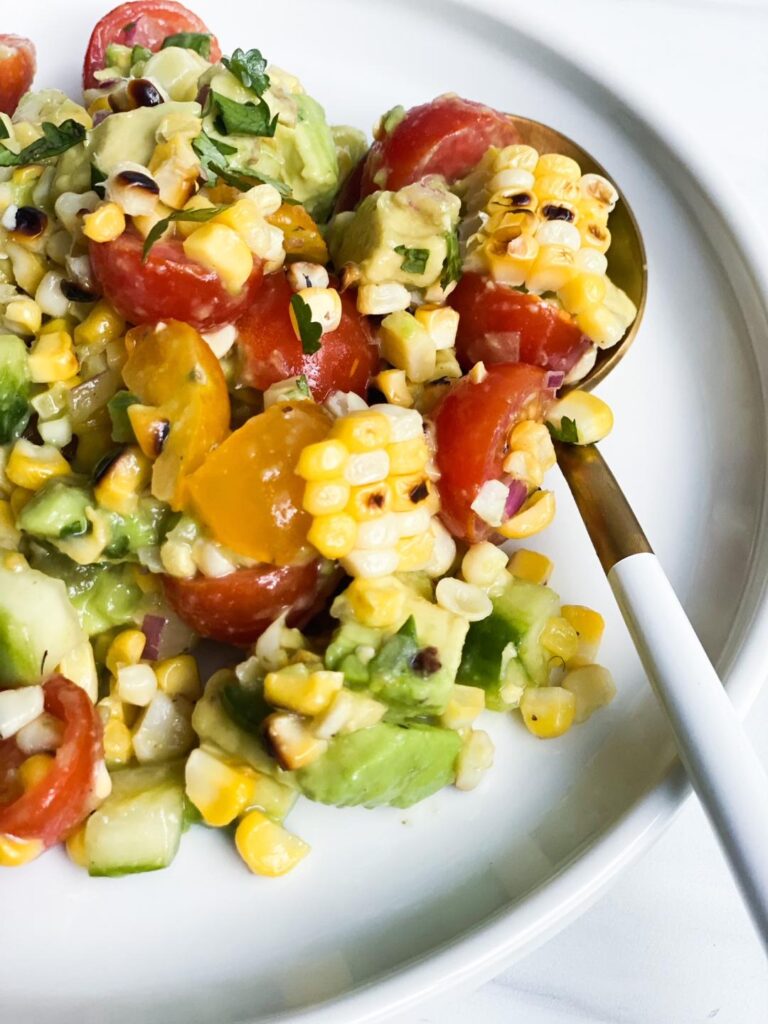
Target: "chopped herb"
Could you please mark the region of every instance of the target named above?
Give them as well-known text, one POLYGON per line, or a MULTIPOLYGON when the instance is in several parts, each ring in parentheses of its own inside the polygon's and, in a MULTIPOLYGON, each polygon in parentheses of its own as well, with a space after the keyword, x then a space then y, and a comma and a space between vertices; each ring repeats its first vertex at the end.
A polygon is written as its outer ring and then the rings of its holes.
POLYGON ((108 176, 94 164, 91 164, 91 168, 90 177, 92 190, 96 191, 100 198, 104 198, 105 192, 104 182, 105 182, 108 176))
POLYGON ((5 147, 0 147, 0 167, 19 166, 35 163, 45 159, 59 155, 82 141, 85 137, 86 131, 83 125, 72 119, 68 119, 59 126, 49 122, 44 122, 41 126, 43 137, 34 141, 24 148, 17 155, 5 147))
POLYGON ((270 78, 266 72, 267 62, 258 49, 251 49, 244 51, 239 47, 232 53, 231 57, 223 57, 222 62, 227 69, 235 77, 248 89, 260 97, 269 88, 270 78))
POLYGON ((322 334, 322 328, 320 324, 312 320, 311 308, 308 304, 297 292, 291 299, 291 305, 299 332, 303 352, 308 355, 315 354, 321 347, 320 339, 322 334))
POLYGON ((140 62, 146 62, 152 55, 152 51, 140 45, 135 45, 132 49, 130 57, 130 65, 132 66, 140 62))
POLYGON ((206 60, 209 58, 211 49, 211 35, 206 33, 182 32, 165 37, 161 45, 161 49, 172 47, 178 47, 193 50, 206 60))
POLYGON ((552 437, 556 440, 565 443, 579 444, 579 438, 578 429, 575 420, 564 416, 561 420, 559 427, 548 421, 546 425, 552 437))
POLYGON ((420 274, 424 273, 431 252, 427 249, 421 248, 409 248, 404 245, 399 245, 393 250, 398 254, 404 257, 400 267, 405 273, 416 274, 420 274))
POLYGON ((10 138, 10 134, 6 125, 4 121, 0 118, 0 139, 10 138))
POLYGON ((298 376, 296 383, 297 390, 306 397, 311 397, 307 379, 305 375, 302 374, 298 376))
POLYGON ((278 119, 277 113, 272 119, 270 109, 265 100, 259 99, 258 103, 249 102, 241 103, 230 99, 215 91, 210 91, 211 107, 214 112, 214 125, 217 131, 225 135, 235 134, 268 137, 274 136, 278 119))
POLYGON ((452 282, 460 280, 462 272, 462 265, 457 232, 450 232, 445 235, 447 250, 446 255, 443 265, 440 280, 441 288, 445 289, 452 282))
POLYGON ((237 152, 236 148, 210 136, 203 132, 191 142, 201 161, 202 172, 209 184, 214 184, 218 178, 241 191, 246 191, 258 184, 270 184, 277 189, 285 201, 290 201, 291 189, 283 183, 262 174, 249 170, 241 170, 231 167, 227 160, 228 156, 237 152))
POLYGON ((179 221, 206 222, 227 208, 226 206, 215 206, 213 207, 174 211, 166 217, 156 223, 146 237, 142 252, 142 262, 145 262, 153 245, 157 242, 171 222, 179 221))

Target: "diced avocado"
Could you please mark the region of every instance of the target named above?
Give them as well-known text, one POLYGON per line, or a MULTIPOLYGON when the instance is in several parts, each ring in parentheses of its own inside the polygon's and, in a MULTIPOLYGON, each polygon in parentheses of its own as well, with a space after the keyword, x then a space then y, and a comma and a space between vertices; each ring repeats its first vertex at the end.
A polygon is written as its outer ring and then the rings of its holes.
POLYGON ((17 686, 37 683, 52 672, 66 654, 85 639, 74 608, 68 598, 66 588, 60 580, 53 579, 34 569, 15 571, 0 568, 0 687, 17 686))
POLYGON ((395 192, 376 192, 366 197, 352 214, 341 214, 333 221, 329 230, 328 241, 333 262, 338 267, 350 261, 359 267, 364 285, 395 281, 411 287, 426 288, 439 280, 448 251, 447 237, 453 234, 460 210, 460 201, 438 179, 413 183, 395 192))
POLYGON ((92 505, 93 500, 89 491, 81 487, 59 480, 53 480, 36 493, 23 508, 18 518, 18 526, 26 533, 43 538, 57 539, 83 535, 88 531, 90 525, 85 513, 87 507, 92 505))
POLYGON ((63 152, 56 162, 54 176, 48 201, 53 204, 59 196, 66 192, 74 192, 80 194, 88 192, 92 186, 92 171, 90 159, 89 148, 85 141, 63 152))
MULTIPOLYGON (((227 753, 243 760, 259 771, 274 775, 278 771, 275 763, 269 756, 257 736, 234 721, 225 703, 225 692, 229 690, 231 707, 231 691, 240 685, 234 673, 229 670, 221 670, 213 675, 207 684, 202 698, 196 702, 192 717, 192 726, 202 742, 211 742, 227 753)), ((290 781, 286 775, 285 781, 290 781)))
POLYGON ((295 774, 296 781, 303 794, 317 802, 339 806, 382 806, 409 807, 454 781, 456 761, 462 742, 458 732, 421 724, 406 727, 387 723, 381 723, 372 727, 334 737, 325 754, 295 774))
POLYGON ((65 93, 57 89, 46 89, 26 93, 20 100, 12 116, 13 123, 27 122, 39 126, 45 123, 52 123, 59 126, 66 120, 74 120, 89 129, 91 125, 91 118, 83 106, 70 99, 65 93))
POLYGON ((88 148, 91 160, 100 171, 107 175, 119 164, 127 160, 144 165, 149 163, 157 141, 166 131, 165 121, 181 118, 192 126, 200 124, 201 107, 197 102, 178 102, 170 101, 151 107, 140 107, 134 110, 112 114, 95 127, 90 134, 88 148))
POLYGON ((27 349, 23 341, 14 335, 0 335, 0 444, 5 444, 16 439, 26 426, 30 413, 29 399, 30 387, 30 378, 27 349))
POLYGON ((187 102, 195 100, 198 92, 198 83, 201 75, 209 69, 210 63, 193 50, 172 45, 155 53, 143 64, 142 77, 148 78, 157 83, 164 89, 172 101, 187 102))
POLYGON ((128 46, 117 43, 111 43, 106 47, 105 56, 105 67, 114 68, 124 77, 128 77, 132 61, 133 48, 128 46))
POLYGON ((345 125, 335 125, 330 128, 336 152, 337 161, 339 170, 339 178, 342 183, 366 153, 368 146, 368 142, 364 133, 358 129, 345 125))
POLYGON ((168 523, 174 514, 165 503, 151 497, 140 499, 137 510, 129 515, 121 515, 117 513, 109 513, 111 533, 110 542, 103 554, 108 558, 119 559, 136 553, 139 549, 158 545, 161 541, 168 523))
POLYGON ((176 855, 185 823, 185 807, 183 761, 163 765, 123 769, 112 774, 112 793, 88 820, 85 833, 85 845, 89 874, 93 876, 114 876, 161 869, 169 865, 176 855))
POLYGON ((324 659, 326 667, 334 671, 343 671, 346 683, 353 688, 364 688, 368 685, 369 673, 367 665, 356 653, 358 648, 378 649, 384 637, 383 630, 363 626, 354 621, 346 621, 338 628, 326 650, 324 659))

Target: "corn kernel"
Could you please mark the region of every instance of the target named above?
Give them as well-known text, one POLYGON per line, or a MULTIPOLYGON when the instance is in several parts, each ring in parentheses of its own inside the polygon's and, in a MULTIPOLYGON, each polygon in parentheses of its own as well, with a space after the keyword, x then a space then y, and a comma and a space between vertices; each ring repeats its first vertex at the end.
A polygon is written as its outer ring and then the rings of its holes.
POLYGON ((541 631, 539 641, 544 648, 565 662, 569 661, 576 653, 578 648, 578 636, 576 630, 568 620, 562 616, 552 616, 545 624, 541 631))
POLYGON ((520 701, 520 708, 525 725, 532 734, 543 739, 559 737, 570 729, 575 720, 576 700, 573 693, 560 687, 546 686, 542 687, 527 687, 520 701))
POLYGON ((575 160, 562 154, 554 153, 547 153, 539 156, 535 169, 536 176, 540 178, 545 175, 556 175, 571 181, 578 181, 581 177, 581 168, 575 160))
MULTIPOLYGON (((554 564, 546 555, 526 549, 519 549, 511 556, 508 567, 513 576, 540 585, 546 585, 554 568, 554 564)), ((566 609, 562 609, 564 617, 566 609)))
POLYGON ((30 297, 24 296, 8 303, 5 309, 4 318, 7 324, 23 333, 32 335, 37 334, 41 326, 42 312, 37 302, 30 297))
POLYGON ((466 581, 479 587, 490 587, 507 565, 507 555, 499 548, 486 540, 471 546, 464 555, 461 566, 462 574, 466 581))
MULTIPOLYGON (((213 209, 214 205, 208 197, 201 193, 197 193, 184 203, 183 209, 189 211, 203 209, 213 209)), ((175 222, 175 229, 177 234, 183 238, 187 237, 195 231, 199 225, 200 222, 179 220, 175 222)), ((235 226, 231 224, 228 226, 235 226)))
POLYGON ((83 232, 87 238, 98 243, 113 241, 123 233, 126 225, 125 216, 121 208, 115 203, 108 202, 101 205, 91 212, 84 215, 83 220, 83 232))
POLYGON ((396 549, 373 549, 354 550, 342 559, 342 566, 347 574, 353 577, 365 579, 370 579, 392 575, 398 569, 399 557, 396 549))
POLYGON ((151 474, 151 464, 146 456, 138 447, 132 446, 124 451, 100 478, 94 489, 94 494, 99 506, 123 515, 129 515, 137 510, 140 492, 148 485, 151 474))
POLYGON ((555 510, 555 498, 553 492, 540 490, 530 496, 517 514, 506 521, 499 528, 499 532, 505 537, 515 539, 523 539, 533 535, 546 528, 554 520, 555 510))
POLYGON ((236 232, 224 225, 210 222, 197 228, 183 243, 184 252, 190 258, 215 271, 231 294, 236 294, 241 290, 253 271, 253 257, 247 246, 236 232))
POLYGON ((10 454, 6 467, 6 476, 13 484, 31 491, 37 491, 50 479, 57 476, 68 475, 71 471, 70 465, 57 449, 48 445, 37 446, 22 437, 15 444, 10 454))
POLYGON ((104 726, 103 738, 104 750, 104 755, 107 765, 111 768, 125 765, 130 762, 133 752, 131 732, 126 723, 115 717, 110 717, 104 726))
POLYGON ((345 593, 356 620, 365 626, 386 629, 399 627, 405 619, 406 590, 399 581, 391 577, 385 577, 374 579, 357 579, 352 581, 345 593))
POLYGON ((92 703, 95 703, 98 695, 98 678, 93 650, 89 640, 85 640, 70 649, 59 663, 58 670, 65 677, 85 691, 92 703))
POLYGON ((512 477, 524 483, 529 491, 537 490, 543 482, 544 474, 540 463, 529 451, 517 450, 509 453, 502 465, 503 470, 512 477))
POLYGON ((384 358, 394 366, 404 371, 407 378, 415 383, 420 383, 433 379, 436 363, 436 349, 435 342, 422 324, 408 312, 400 311, 386 316, 380 326, 380 335, 381 351, 384 358))
POLYGON ((389 419, 381 413, 366 409, 342 417, 335 422, 331 430, 330 437, 341 442, 350 453, 359 453, 370 452, 384 447, 389 443, 391 436, 391 427, 389 419))
POLYGON ((388 369, 382 371, 372 379, 372 385, 382 392, 388 403, 398 407, 409 408, 414 404, 413 396, 408 386, 405 371, 397 369, 388 369))
POLYGON ((569 671, 565 676, 562 683, 563 688, 574 696, 575 704, 575 722, 581 723, 587 720, 595 711, 611 702, 616 694, 616 687, 611 673, 604 667, 592 664, 588 664, 569 671))
POLYGON ((575 423, 578 439, 577 443, 583 445, 595 443, 607 436, 613 428, 613 415, 611 409, 603 400, 588 392, 576 390, 570 392, 551 406, 547 414, 548 421, 559 430, 562 426, 563 419, 567 418, 575 423))
POLYGON ((423 305, 416 310, 414 315, 417 321, 426 329, 438 351, 451 349, 455 344, 459 320, 459 313, 451 307, 445 306, 423 305))
POLYGON ((411 301, 410 293, 404 285, 393 282, 379 284, 364 284, 359 287, 357 293, 357 308, 360 313, 367 315, 384 315, 407 310, 411 301))
POLYGON ((479 621, 487 617, 492 613, 493 607, 491 600, 481 588, 467 582, 450 577, 439 580, 435 590, 435 599, 440 606, 471 622, 479 621))
POLYGON ((340 440, 330 439, 309 445, 302 450, 296 470, 297 474, 307 481, 320 481, 333 480, 342 475, 344 467, 348 457, 347 447, 340 440))
POLYGON ((74 340, 77 345, 94 346, 100 343, 106 344, 119 338, 125 330, 125 321, 107 301, 102 299, 93 308, 85 319, 74 328, 74 340))
POLYGON ((340 733, 345 734, 375 725, 383 718, 387 710, 387 706, 363 694, 345 688, 340 691, 327 711, 315 720, 313 727, 314 734, 321 739, 329 739, 340 733))
POLYGON ((134 629, 122 630, 112 641, 107 652, 105 662, 108 669, 112 675, 116 676, 121 665, 130 665, 137 664, 140 660, 146 644, 146 636, 142 631, 134 629))
POLYGON ((18 769, 18 777, 25 791, 29 791, 48 776, 55 763, 55 758, 48 753, 37 753, 24 760, 18 769))
POLYGON ((386 449, 389 459, 389 472, 393 475, 404 475, 417 473, 424 468, 429 458, 429 454, 425 440, 423 436, 413 439, 389 444, 386 449))
MULTIPOLYGON (((362 522, 386 515, 393 510, 393 489, 389 481, 382 482, 351 488, 351 495, 347 511, 354 521, 362 522)), ((408 504, 408 511, 415 506, 408 504)))
POLYGON ((86 825, 84 823, 66 839, 65 844, 66 851, 71 861, 79 867, 87 868, 89 863, 85 840, 86 832, 86 825))
POLYGON ((6 834, 0 834, 0 867, 12 867, 23 866, 38 857, 45 849, 43 842, 38 839, 20 839, 14 836, 6 834))
POLYGON ((324 557, 331 559, 341 558, 350 553, 354 548, 357 532, 357 522, 353 517, 344 513, 315 517, 308 532, 307 539, 324 557))
POLYGON ((303 508, 313 516, 320 516, 343 512, 349 501, 351 490, 349 484, 343 481, 308 481, 305 487, 303 499, 303 508))
POLYGON ((457 730, 470 726, 473 722, 485 708, 485 691, 479 687, 455 684, 451 690, 448 702, 440 717, 441 724, 447 728, 457 730))
POLYGON ((602 304, 606 295, 606 283, 604 277, 596 274, 585 273, 576 275, 559 290, 558 297, 566 311, 574 315, 583 313, 602 304))
POLYGON ((306 722, 291 712, 278 712, 269 716, 265 722, 266 734, 279 765, 288 771, 297 770, 311 763, 323 754, 327 748, 327 742, 315 736, 308 727, 306 722))
POLYGON ((204 748, 199 748, 190 752, 185 769, 185 790, 188 798, 200 812, 206 824, 215 827, 222 827, 231 823, 248 807, 254 796, 255 786, 254 772, 249 766, 225 759, 204 748))
POLYGON ((464 741, 457 762, 457 770, 455 782, 455 787, 463 791, 469 791, 475 788, 481 780, 483 775, 493 764, 495 749, 490 736, 482 730, 470 730, 464 741))
POLYGON ((411 572, 426 571, 433 557, 435 549, 435 539, 432 532, 428 530, 419 534, 399 539, 394 547, 398 557, 397 572, 411 572))
MULTIPOLYGON (((333 288, 315 288, 311 287, 302 289, 297 293, 309 308, 312 321, 320 325, 323 334, 335 331, 341 322, 342 310, 341 299, 337 290, 333 288)), ((301 341, 301 333, 292 302, 289 307, 289 315, 296 338, 301 341)))
POLYGON ((67 332, 41 333, 30 352, 28 362, 31 378, 34 383, 49 383, 68 380, 78 373, 79 366, 78 359, 73 349, 72 338, 67 332))
POLYGON ((151 666, 143 663, 119 665, 117 672, 117 691, 121 700, 137 707, 147 707, 153 700, 157 691, 157 679, 151 666))
POLYGON ((202 694, 202 688, 199 671, 195 658, 189 654, 182 654, 157 663, 154 668, 159 688, 170 697, 183 696, 195 702, 202 694))
POLYGON ((290 666, 283 670, 267 673, 264 682, 264 693, 267 700, 274 705, 309 716, 320 714, 326 709, 342 686, 344 681, 344 673, 320 670, 310 673, 297 671, 302 666, 290 666))
POLYGON ((392 487, 392 510, 396 512, 407 512, 419 507, 425 503, 429 503, 435 492, 432 483, 423 473, 418 473, 391 477, 389 482, 392 487))
POLYGON ((255 810, 248 813, 240 822, 235 833, 235 843, 240 855, 250 870, 256 874, 272 877, 281 876, 292 870, 310 851, 310 847, 300 839, 272 821, 260 811, 255 810))
POLYGON ((572 625, 578 635, 578 648, 574 656, 570 660, 569 664, 575 664, 577 660, 581 664, 595 662, 605 627, 605 621, 599 613, 587 607, 576 605, 563 605, 561 609, 562 616, 572 625))

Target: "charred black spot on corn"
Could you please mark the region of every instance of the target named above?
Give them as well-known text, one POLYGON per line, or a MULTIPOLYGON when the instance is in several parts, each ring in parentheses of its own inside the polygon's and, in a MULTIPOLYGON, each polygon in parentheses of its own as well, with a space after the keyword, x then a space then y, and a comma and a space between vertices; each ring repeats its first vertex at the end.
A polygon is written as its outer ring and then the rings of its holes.
POLYGON ((421 676, 426 676, 434 674, 441 669, 442 665, 437 648, 433 646, 429 646, 420 650, 411 660, 411 668, 414 673, 421 676))
POLYGON ((138 171, 129 170, 125 170, 118 173, 115 177, 115 182, 120 185, 126 188, 137 188, 155 195, 159 195, 159 185, 150 176, 138 171))
POLYGON ((35 207, 29 206, 21 206, 16 210, 13 227, 11 228, 12 234, 28 239, 39 238, 45 231, 48 224, 48 218, 45 212, 35 207))
POLYGON ((423 480, 412 488, 409 493, 409 499, 413 504, 417 504, 427 498, 429 493, 429 489, 426 480, 423 480))
POLYGON ((94 485, 100 483, 112 470, 120 459, 123 453, 123 449, 119 448, 111 451, 106 454, 97 462, 92 474, 92 481, 94 485))
POLYGON ((560 221, 573 222, 575 218, 575 211, 566 205, 552 203, 548 203, 543 205, 540 212, 545 219, 551 221, 560 221))
POLYGON ((109 95, 109 104, 114 112, 124 112, 142 107, 150 107, 162 104, 165 100, 157 87, 149 79, 130 79, 109 95))
POLYGON ((98 296, 88 291, 77 284, 67 280, 63 280, 60 285, 62 293, 69 301, 77 303, 86 303, 95 301, 98 296))

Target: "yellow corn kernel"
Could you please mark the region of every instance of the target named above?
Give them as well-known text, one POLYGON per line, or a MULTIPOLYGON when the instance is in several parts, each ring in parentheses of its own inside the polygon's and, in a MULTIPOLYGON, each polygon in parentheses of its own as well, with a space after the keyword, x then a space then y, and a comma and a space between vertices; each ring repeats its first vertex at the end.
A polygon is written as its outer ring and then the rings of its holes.
POLYGON ((87 108, 87 114, 93 118, 98 112, 105 111, 112 112, 112 108, 108 96, 101 96, 91 102, 87 108))
POLYGON ((74 340, 77 345, 92 346, 102 343, 108 343, 117 339, 122 335, 125 329, 125 321, 107 301, 102 299, 93 308, 85 319, 74 328, 74 340))
POLYGON ((538 151, 531 146, 520 144, 513 144, 498 151, 495 157, 493 168, 496 172, 507 169, 516 168, 533 172, 536 168, 539 157, 538 151))
POLYGON ((346 556, 354 549, 357 532, 357 522, 353 517, 344 513, 331 515, 319 516, 314 519, 307 536, 308 541, 325 557, 331 559, 338 559, 346 556))
POLYGON ((349 501, 351 490, 349 484, 342 480, 327 480, 323 481, 308 481, 305 487, 303 499, 303 509, 314 516, 330 515, 344 511, 349 501))
POLYGON ((100 205, 93 211, 84 215, 83 220, 83 232, 87 238, 98 243, 102 243, 112 241, 120 236, 124 232, 126 224, 124 212, 116 203, 108 202, 100 205))
POLYGON ((592 273, 582 273, 575 276, 558 291, 558 298, 567 312, 576 316, 602 304, 606 295, 606 280, 604 276, 592 273))
POLYGON ((68 837, 65 843, 66 851, 71 861, 79 867, 87 868, 89 863, 89 859, 87 854, 85 838, 86 834, 86 828, 85 823, 68 837))
POLYGON ((110 716, 104 727, 103 733, 104 757, 108 767, 118 767, 128 764, 132 757, 133 752, 131 731, 125 722, 116 717, 110 716))
POLYGON ((562 685, 565 690, 573 694, 575 701, 575 723, 581 723, 587 720, 595 711, 611 702, 616 694, 616 687, 611 673, 604 667, 593 664, 588 664, 568 671, 563 680, 562 685))
POLYGON ((555 498, 553 492, 540 490, 530 496, 517 514, 502 524, 498 531, 504 536, 513 539, 524 539, 533 535, 546 528, 554 520, 555 510, 555 498))
POLYGON ((271 820, 261 811, 255 810, 248 813, 240 822, 235 833, 235 843, 240 855, 249 869, 256 874, 271 877, 281 876, 292 870, 310 851, 310 847, 302 840, 271 820))
POLYGON ((581 168, 575 160, 562 154, 552 153, 547 153, 540 156, 535 168, 535 175, 539 178, 545 175, 556 175, 571 181, 578 181, 581 177, 581 168))
MULTIPOLYGON (((169 207, 158 201, 150 213, 131 216, 132 223, 144 240, 160 221, 166 219, 172 211, 169 207)), ((167 226, 155 241, 161 241, 169 237, 180 222, 176 222, 167 226)), ((198 228, 198 224, 192 223, 193 230, 198 228)))
POLYGON ((512 451, 526 451, 536 459, 545 473, 556 465, 556 457, 550 434, 544 424, 531 420, 524 420, 515 425, 509 436, 509 443, 512 451))
POLYGON ((430 380, 434 376, 436 360, 436 345, 426 328, 410 313, 402 310, 390 314, 383 319, 380 328, 380 343, 383 357, 395 367, 404 371, 407 378, 415 383, 420 383, 430 380))
POLYGON ((456 775, 454 784, 458 790, 471 791, 479 784, 484 774, 493 764, 495 748, 490 736, 484 730, 475 730, 470 728, 465 735, 463 744, 456 762, 456 775))
POLYGON ((485 691, 479 687, 456 684, 451 688, 449 699, 445 709, 440 717, 441 724, 447 728, 457 730, 470 726, 473 722, 485 708, 485 691))
POLYGON ((362 522, 380 517, 393 510, 393 492, 390 483, 386 481, 376 483, 352 488, 347 512, 355 521, 362 522))
POLYGON ((517 288, 526 281, 538 256, 540 248, 538 241, 528 234, 521 234, 515 238, 509 239, 502 236, 495 235, 489 238, 484 247, 483 254, 489 272, 495 281, 501 282, 517 288))
POLYGON ((341 477, 345 465, 348 458, 348 451, 346 447, 340 440, 330 439, 309 445, 302 450, 296 470, 299 476, 308 481, 320 481, 333 480, 341 477))
POLYGON ((391 439, 391 424, 387 416, 371 410, 362 410, 337 419, 331 430, 330 437, 339 441, 352 453, 363 453, 385 447, 391 439))
POLYGON ((417 321, 426 329, 438 351, 450 349, 455 344, 459 318, 458 312, 451 307, 425 304, 417 308, 414 314, 417 321))
POLYGON ((254 771, 254 788, 252 796, 247 805, 246 810, 258 809, 264 812, 273 820, 280 822, 285 818, 296 802, 299 794, 296 790, 277 781, 265 773, 254 771))
POLYGON ((591 663, 596 659, 605 628, 605 620, 599 613, 587 607, 578 605, 562 605, 561 614, 574 628, 578 637, 578 649, 569 661, 569 665, 591 663))
POLYGON ((345 593, 356 620, 365 626, 376 628, 397 628, 404 622, 407 592, 403 585, 391 576, 372 579, 354 579, 345 593))
POLYGON ((563 420, 567 418, 575 424, 578 439, 577 443, 583 445, 595 443, 607 436, 613 428, 613 415, 610 406, 595 395, 585 391, 576 390, 570 392, 551 406, 547 414, 548 422, 558 429, 562 429, 563 420))
POLYGON ((196 181, 200 171, 200 161, 188 138, 181 135, 175 135, 170 139, 156 145, 148 166, 149 171, 159 187, 159 198, 162 203, 175 209, 183 207, 194 190, 196 181))
POLYGON ((25 865, 39 856, 45 849, 43 842, 38 839, 22 839, 6 834, 0 834, 0 867, 16 867, 25 865))
POLYGON ((40 255, 31 251, 17 242, 7 241, 4 246, 9 257, 15 281, 18 286, 30 296, 35 294, 48 268, 46 260, 40 255))
MULTIPOLYGON (((201 209, 211 209, 215 206, 208 197, 200 192, 194 195, 184 204, 183 209, 189 211, 201 209)), ((175 222, 175 229, 177 234, 183 238, 187 237, 198 228, 200 222, 179 220, 175 222)))
POLYGON ((520 708, 525 725, 532 734, 543 739, 559 737, 570 729, 575 719, 576 701, 573 693, 560 687, 546 686, 542 687, 527 687, 520 700, 520 708))
POLYGON ((303 666, 290 666, 285 669, 267 674, 264 681, 264 695, 271 704, 305 715, 314 716, 323 712, 329 705, 344 683, 344 673, 322 670, 309 673, 299 671, 303 666))
POLYGON ((471 546, 464 555, 461 565, 462 575, 467 582, 480 587, 489 587, 494 583, 507 566, 507 556, 500 548, 487 541, 482 541, 471 546))
POLYGON ((50 383, 67 380, 75 375, 79 368, 78 360, 73 348, 72 337, 67 333, 62 331, 41 334, 30 351, 28 362, 31 379, 34 383, 50 383))
POLYGON ((578 180, 558 174, 544 173, 540 175, 536 173, 534 188, 535 193, 542 205, 547 200, 560 202, 577 203, 580 198, 580 192, 578 180))
POLYGON ((540 585, 547 585, 555 565, 545 554, 525 549, 519 549, 510 558, 508 568, 513 576, 540 585))
POLYGON ((184 252, 190 258, 215 271, 231 294, 236 294, 241 290, 253 271, 253 257, 247 246, 236 232, 225 225, 210 222, 199 227, 183 241, 184 252))
POLYGON ((29 563, 23 554, 13 551, 2 552, 2 559, 1 563, 3 568, 12 572, 21 572, 29 569, 29 563))
POLYGON ((34 491, 18 486, 12 490, 9 501, 11 511, 14 518, 17 518, 24 507, 31 499, 34 495, 34 491))
POLYGON ((429 458, 429 454, 426 442, 423 437, 388 444, 386 450, 389 457, 390 475, 404 475, 416 473, 423 470, 429 458))
POLYGON ((4 318, 7 324, 26 334, 35 335, 41 328, 42 312, 37 302, 30 297, 24 296, 9 302, 5 309, 4 318))
POLYGON ((151 463, 138 447, 133 446, 124 450, 120 456, 103 474, 94 488, 95 499, 101 507, 123 515, 129 515, 137 509, 140 494, 148 484, 151 476, 151 463))
POLYGON ((424 506, 434 493, 434 488, 430 480, 422 473, 418 473, 391 477, 389 481, 392 486, 392 510, 398 512, 406 512, 424 506))
POLYGON ((265 721, 266 735, 275 757, 282 768, 290 771, 297 770, 311 763, 324 754, 327 749, 327 741, 315 736, 305 720, 290 712, 282 711, 270 715, 265 721))
POLYGON ((559 292, 571 279, 576 272, 573 249, 560 245, 541 245, 526 277, 525 282, 528 290, 538 294, 551 291, 559 292))
POLYGON ((159 662, 154 666, 159 688, 170 697, 183 696, 195 702, 202 694, 202 688, 198 666, 194 657, 189 654, 182 654, 159 662))
POLYGON ((50 772, 55 762, 55 757, 45 753, 39 753, 26 758, 18 768, 18 777, 25 791, 30 790, 45 779, 50 772))
POLYGON ((386 369, 373 378, 372 383, 385 397, 388 403, 394 405, 406 408, 410 408, 414 403, 413 396, 408 386, 405 371, 397 369, 386 369))
POLYGON ((541 465, 535 457, 529 452, 521 450, 517 450, 509 453, 505 459, 502 466, 505 473, 524 483, 529 491, 537 490, 543 482, 544 475, 541 465))
POLYGON ((21 536, 15 525, 15 516, 10 501, 6 500, 0 500, 0 547, 15 547, 18 543, 21 536))
MULTIPOLYGON (((342 313, 341 299, 338 291, 331 287, 310 287, 302 289, 297 293, 309 308, 311 321, 320 325, 323 334, 335 331, 340 324, 342 313)), ((292 302, 289 307, 289 317, 297 340, 301 341, 301 333, 292 302)))
POLYGON ((93 704, 96 700, 98 695, 98 677, 93 650, 90 641, 86 639, 77 644, 66 653, 59 663, 58 670, 63 676, 85 691, 93 704))
POLYGON ((411 537, 403 537, 396 542, 395 549, 398 557, 397 572, 413 572, 426 570, 434 553, 435 545, 435 536, 428 531, 411 537))
POLYGON ((254 772, 249 766, 224 758, 204 747, 190 752, 185 769, 185 790, 188 798, 200 812, 206 824, 215 827, 226 826, 242 813, 253 799, 255 786, 254 772))
POLYGON ((112 675, 116 676, 118 669, 121 665, 134 665, 140 661, 146 644, 146 636, 142 631, 135 629, 122 630, 115 636, 108 649, 105 661, 107 668, 112 675))
POLYGON ((6 467, 6 476, 13 484, 31 491, 38 491, 50 478, 69 474, 71 469, 67 461, 55 447, 48 445, 36 446, 22 437, 15 444, 10 454, 6 467))
POLYGON ((581 235, 582 245, 586 248, 592 248, 604 254, 610 246, 611 240, 611 235, 610 231, 601 221, 592 219, 588 221, 579 219, 578 227, 581 235))
POLYGON ((564 616, 552 616, 545 624, 541 631, 539 641, 544 648, 567 663, 577 652, 578 646, 578 635, 572 624, 564 616))

